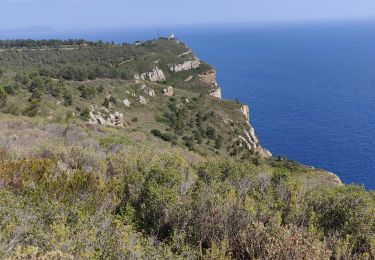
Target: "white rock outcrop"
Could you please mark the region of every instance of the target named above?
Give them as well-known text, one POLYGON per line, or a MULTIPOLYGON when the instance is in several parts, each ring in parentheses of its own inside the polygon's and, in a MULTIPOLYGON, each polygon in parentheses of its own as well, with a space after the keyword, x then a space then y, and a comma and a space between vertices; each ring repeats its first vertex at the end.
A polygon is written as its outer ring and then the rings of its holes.
POLYGON ((193 78, 193 76, 191 75, 187 77, 184 81, 187 82, 191 81, 193 78))
POLYGON ((179 55, 177 56, 181 57, 189 54, 193 52, 192 51, 190 48, 189 50, 183 53, 182 53, 179 55))
POLYGON ((170 97, 174 95, 173 87, 169 86, 169 87, 163 89, 163 94, 166 96, 170 96, 170 97))
POLYGON ((212 96, 220 99, 222 98, 221 91, 221 90, 218 86, 217 88, 211 91, 210 94, 212 96))
POLYGON ((143 96, 139 96, 139 103, 143 105, 147 104, 147 102, 145 98, 143 96))
POLYGON ((89 123, 94 124, 98 124, 112 126, 120 127, 124 127, 125 122, 123 113, 115 112, 113 114, 109 114, 105 119, 101 113, 93 108, 92 109, 90 112, 90 118, 89 123))
POLYGON ((129 108, 131 105, 130 101, 128 99, 124 99, 122 102, 125 106, 129 108))
POLYGON ((249 107, 246 105, 241 105, 241 112, 245 115, 247 122, 249 119, 249 107))
POLYGON ((155 91, 152 89, 148 90, 143 91, 149 96, 152 97, 156 97, 155 91))
POLYGON ((242 141, 242 144, 248 148, 248 149, 258 153, 263 157, 271 157, 272 155, 269 151, 260 146, 260 144, 259 140, 256 135, 255 132, 254 128, 250 125, 249 120, 249 107, 246 105, 242 104, 240 108, 242 114, 245 116, 246 120, 246 126, 248 126, 244 128, 244 134, 237 137, 242 141))
POLYGON ((201 62, 197 60, 191 60, 189 61, 185 61, 184 63, 180 64, 170 64, 169 67, 170 71, 173 72, 177 72, 189 70, 199 68, 201 62))
POLYGON ((157 67, 150 72, 146 72, 134 75, 134 79, 137 80, 147 80, 155 82, 158 81, 165 81, 166 79, 166 78, 162 70, 157 67))

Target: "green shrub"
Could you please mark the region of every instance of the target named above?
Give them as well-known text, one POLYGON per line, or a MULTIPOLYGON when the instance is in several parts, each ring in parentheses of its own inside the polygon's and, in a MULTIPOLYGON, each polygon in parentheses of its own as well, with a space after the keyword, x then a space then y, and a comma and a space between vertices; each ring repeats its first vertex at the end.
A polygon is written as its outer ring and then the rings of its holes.
POLYGON ((14 95, 15 93, 16 92, 14 87, 12 86, 14 85, 6 85, 4 88, 5 92, 9 95, 14 95))
POLYGON ((110 106, 110 102, 108 98, 105 98, 103 102, 103 106, 107 108, 111 107, 110 106))
POLYGON ((1 85, 0 86, 0 108, 4 108, 6 106, 7 102, 7 93, 1 85))
POLYGON ((77 88, 81 91, 81 97, 85 99, 91 99, 95 97, 97 93, 97 89, 94 87, 85 85, 81 85, 77 88))
POLYGON ((159 131, 161 130, 154 129, 150 131, 152 132, 151 133, 155 136, 161 138, 163 141, 170 142, 174 140, 175 140, 175 139, 174 135, 170 133, 166 133, 164 134, 159 131))
POLYGON ((64 99, 64 106, 66 106, 67 107, 72 105, 73 103, 73 98, 72 94, 71 94, 66 91, 65 90, 64 99))
POLYGON ((99 85, 97 88, 98 93, 103 93, 104 91, 104 86, 103 85, 99 85))
POLYGON ((113 104, 116 105, 117 104, 117 100, 114 96, 110 96, 110 97, 109 101, 113 104))
POLYGON ((221 149, 222 147, 223 141, 223 137, 220 135, 218 135, 215 141, 215 148, 217 149, 221 149))
POLYGON ((122 145, 130 143, 128 139, 122 136, 116 135, 108 135, 110 136, 101 137, 99 140, 99 144, 104 147, 106 148, 110 148, 112 146, 122 144, 122 145))
POLYGON ((154 136, 159 137, 163 136, 161 135, 163 134, 159 131, 161 130, 156 129, 152 129, 154 130, 151 130, 151 132, 154 136))
POLYGON ((210 126, 208 126, 206 130, 206 134, 208 138, 213 140, 216 139, 216 129, 214 127, 210 126))
POLYGON ((29 106, 23 111, 23 114, 30 117, 33 117, 37 115, 40 109, 40 100, 36 99, 31 99, 30 102, 29 106))
POLYGON ((82 120, 87 121, 90 119, 90 109, 86 107, 87 108, 85 108, 82 110, 80 115, 81 115, 82 120))

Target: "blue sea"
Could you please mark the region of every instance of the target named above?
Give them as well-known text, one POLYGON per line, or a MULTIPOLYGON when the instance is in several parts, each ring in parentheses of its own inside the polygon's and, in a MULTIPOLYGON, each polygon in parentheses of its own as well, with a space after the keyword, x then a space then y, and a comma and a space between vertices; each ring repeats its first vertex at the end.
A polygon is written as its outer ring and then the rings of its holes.
MULTIPOLYGON (((358 22, 263 25, 206 26, 198 27, 160 28, 163 35, 174 32, 178 38, 187 43, 200 58, 213 65, 218 70, 218 81, 222 89, 223 97, 229 99, 237 99, 250 106, 251 121, 262 144, 275 155, 282 155, 299 162, 336 173, 345 184, 354 183, 363 185, 368 189, 375 189, 375 22, 358 22)), ((135 30, 116 29, 86 32, 49 32, 29 35, 23 33, 22 37, 39 38, 53 37, 58 38, 80 37, 94 40, 99 39, 118 42, 141 40, 156 37, 157 29, 144 29, 135 30)), ((16 38, 12 35, 0 35, 3 38, 16 38)))

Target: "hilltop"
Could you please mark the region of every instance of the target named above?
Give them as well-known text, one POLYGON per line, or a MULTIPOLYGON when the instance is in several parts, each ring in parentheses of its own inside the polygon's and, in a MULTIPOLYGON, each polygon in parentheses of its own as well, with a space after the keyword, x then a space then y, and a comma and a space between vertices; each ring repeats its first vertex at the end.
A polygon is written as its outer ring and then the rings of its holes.
POLYGON ((244 156, 255 154, 270 156, 269 152, 262 149, 252 127, 248 124, 249 116, 248 107, 237 102, 220 100, 221 96, 216 80, 216 72, 210 65, 198 59, 186 45, 175 40, 162 39, 131 45, 126 44, 120 45, 79 41, 51 41, 31 42, 25 41, 2 43, 4 51, 0 53, 0 61, 7 72, 3 73, 2 84, 6 87, 7 103, 2 105, 2 112, 15 115, 38 116, 47 118, 52 122, 57 122, 81 119, 91 124, 109 125, 130 128, 149 134, 151 130, 157 136, 176 145, 181 145, 202 154, 234 154, 244 156))
POLYGON ((272 157, 271 153, 262 147, 251 124, 249 107, 236 101, 222 99, 214 68, 194 55, 193 50, 175 38, 154 40, 129 44, 119 44, 78 40, 20 40, 0 41, 0 257, 14 259, 30 258, 51 259, 111 259, 136 258, 163 259, 188 258, 287 259, 370 258, 375 256, 375 194, 359 186, 343 185, 336 176, 325 171, 304 166, 282 157, 272 157))

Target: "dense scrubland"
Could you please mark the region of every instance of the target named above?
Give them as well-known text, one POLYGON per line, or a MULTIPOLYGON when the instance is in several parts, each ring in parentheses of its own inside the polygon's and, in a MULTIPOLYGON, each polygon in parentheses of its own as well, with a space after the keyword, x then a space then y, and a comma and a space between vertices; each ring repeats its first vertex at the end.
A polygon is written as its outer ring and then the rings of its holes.
POLYGON ((184 44, 167 40, 151 41, 136 45, 78 41, 0 41, 0 119, 0 258, 13 259, 273 259, 375 259, 375 193, 356 185, 342 185, 333 174, 301 165, 282 157, 266 158, 253 147, 247 147, 237 136, 250 129, 239 102, 218 99, 208 95, 213 86, 201 81, 198 75, 212 68, 206 63, 194 70, 173 73, 168 70, 168 64, 195 58, 184 44), (109 114, 118 111, 126 117, 122 128, 90 122, 92 107, 105 108, 109 114), (157 65, 167 74, 164 82, 135 81, 132 75, 148 71, 157 65), (163 96, 163 88, 173 86, 174 96, 163 96), (143 94, 148 102, 142 105, 137 98, 143 94), (125 97, 132 105, 126 108, 122 101, 125 97), (144 94, 151 89, 155 91, 155 97, 144 94))

